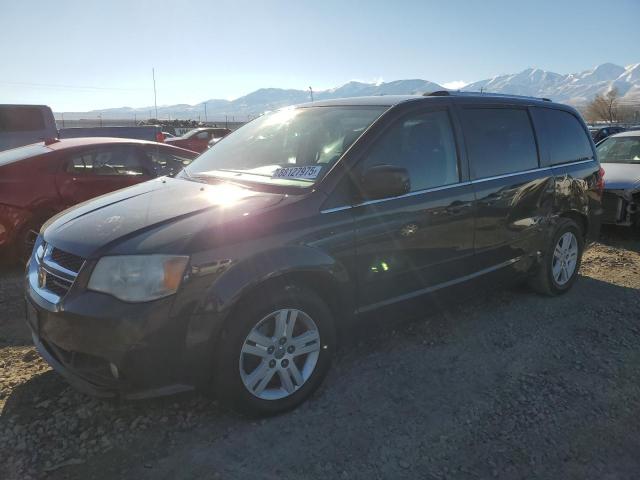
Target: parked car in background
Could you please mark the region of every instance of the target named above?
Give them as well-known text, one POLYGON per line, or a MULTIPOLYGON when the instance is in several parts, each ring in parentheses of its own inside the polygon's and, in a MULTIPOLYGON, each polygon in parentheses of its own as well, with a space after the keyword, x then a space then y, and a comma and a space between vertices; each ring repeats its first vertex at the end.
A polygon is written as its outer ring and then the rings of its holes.
POLYGON ((624 127, 616 126, 608 126, 606 127, 590 127, 589 130, 593 140, 596 144, 603 140, 609 136, 622 132, 626 130, 624 127))
POLYGON ((174 138, 177 136, 173 134, 165 131, 162 132, 166 141, 167 138, 174 138))
POLYGON ((469 283, 529 279, 536 290, 550 296, 567 292, 576 281, 584 245, 599 235, 602 177, 593 142, 583 121, 575 109, 548 101, 486 94, 469 95, 441 92, 433 96, 379 96, 318 102, 260 116, 203 154, 175 178, 147 182, 80 205, 47 222, 39 236, 26 273, 28 322, 39 353, 76 388, 95 395, 144 397, 213 385, 224 404, 251 414, 275 414, 295 407, 317 389, 329 368, 335 350, 337 333, 354 330, 339 328, 354 315, 390 307, 456 285, 469 289, 469 283))
POLYGON ((0 151, 18 147, 29 144, 43 141, 50 138, 56 138, 58 134, 54 117, 50 107, 43 105, 26 105, 0 104, 0 151))
POLYGON ((191 150, 201 153, 208 149, 210 142, 219 140, 230 133, 232 131, 226 128, 211 127, 195 128, 180 137, 167 139, 166 143, 191 150))
POLYGON ((603 206, 604 210, 603 223, 640 227, 640 130, 631 130, 626 132, 614 135, 609 137, 597 145, 598 156, 605 169, 605 189, 603 197, 603 206))
POLYGON ((164 133, 161 126, 147 125, 145 126, 115 126, 93 127, 77 127, 63 128, 59 130, 59 138, 63 139, 89 137, 106 137, 136 139, 163 143, 165 139, 164 133))
POLYGON ((0 252, 2 256, 26 258, 30 252, 37 232, 45 221, 55 214, 71 206, 109 192, 164 175, 173 176, 184 168, 197 154, 190 151, 158 143, 112 138, 79 138, 40 143, 0 152, 0 252))

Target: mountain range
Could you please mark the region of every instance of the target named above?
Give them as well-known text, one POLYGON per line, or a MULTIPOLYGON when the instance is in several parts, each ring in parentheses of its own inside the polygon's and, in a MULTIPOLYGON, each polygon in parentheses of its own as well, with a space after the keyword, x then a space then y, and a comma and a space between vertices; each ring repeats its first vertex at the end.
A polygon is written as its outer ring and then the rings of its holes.
MULTIPOLYGON (((462 90, 544 97, 560 102, 580 106, 589 102, 597 93, 604 93, 615 87, 619 92, 622 103, 640 105, 640 63, 623 67, 608 62, 586 71, 569 74, 561 74, 536 68, 528 68, 518 73, 500 75, 466 85, 462 90)), ((310 101, 310 93, 305 90, 270 88, 263 88, 234 100, 211 99, 194 105, 181 104, 158 107, 158 116, 162 119, 205 119, 205 104, 208 120, 220 120, 226 117, 242 121, 267 111, 310 101)), ((403 94, 418 94, 447 89, 436 83, 419 79, 407 79, 388 82, 368 83, 352 81, 336 88, 314 92, 314 100, 320 100, 361 96, 403 94)), ((153 113, 154 107, 133 108, 123 107, 83 112, 64 112, 65 119, 94 118, 99 115, 104 119, 147 118, 153 113)))

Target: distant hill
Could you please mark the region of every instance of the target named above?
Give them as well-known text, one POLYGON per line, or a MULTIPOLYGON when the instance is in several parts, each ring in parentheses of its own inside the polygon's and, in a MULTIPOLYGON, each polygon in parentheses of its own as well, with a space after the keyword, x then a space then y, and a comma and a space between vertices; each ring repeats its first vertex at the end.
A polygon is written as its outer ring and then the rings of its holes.
POLYGON ((555 101, 579 105, 589 102, 596 94, 605 92, 616 86, 624 103, 640 103, 640 63, 623 67, 609 63, 605 63, 592 69, 577 73, 564 75, 535 68, 530 68, 515 74, 502 75, 469 84, 462 90, 526 95, 551 98, 555 101))
MULTIPOLYGON (((606 62, 590 70, 571 74, 560 74, 535 68, 528 68, 518 73, 501 75, 469 84, 462 90, 524 95, 550 98, 555 101, 577 105, 585 104, 597 94, 605 92, 614 87, 618 88, 624 103, 640 104, 640 63, 623 67, 606 62)), ((194 105, 181 104, 158 107, 158 116, 163 119, 205 119, 205 102, 209 121, 233 117, 237 120, 244 120, 267 111, 310 101, 309 92, 305 90, 270 88, 263 88, 234 100, 211 99, 194 105)), ((314 100, 377 95, 416 94, 446 89, 436 83, 420 79, 409 79, 379 83, 349 82, 337 88, 314 92, 314 100)), ((104 119, 115 119, 132 118, 145 119, 154 114, 154 107, 133 108, 123 107, 83 112, 64 112, 65 119, 95 118, 99 115, 104 119)))

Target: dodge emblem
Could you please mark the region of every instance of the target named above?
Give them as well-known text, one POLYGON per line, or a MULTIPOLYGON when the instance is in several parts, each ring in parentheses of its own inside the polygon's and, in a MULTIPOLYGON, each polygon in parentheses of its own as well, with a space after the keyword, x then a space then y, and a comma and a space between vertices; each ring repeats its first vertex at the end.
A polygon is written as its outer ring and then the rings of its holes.
POLYGON ((46 284, 47 277, 47 273, 41 266, 38 271, 38 284, 40 288, 45 288, 46 284))

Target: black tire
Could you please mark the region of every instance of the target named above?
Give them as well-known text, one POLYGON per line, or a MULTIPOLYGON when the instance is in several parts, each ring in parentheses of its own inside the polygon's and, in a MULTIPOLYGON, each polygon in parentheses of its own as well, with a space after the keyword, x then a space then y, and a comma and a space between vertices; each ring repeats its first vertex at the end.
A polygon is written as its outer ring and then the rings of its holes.
POLYGON ((265 416, 278 414, 293 409, 305 400, 320 386, 330 367, 335 346, 335 330, 332 313, 323 300, 315 293, 307 289, 296 286, 289 286, 275 289, 269 288, 256 291, 246 301, 240 300, 242 305, 229 320, 217 344, 215 376, 213 382, 214 392, 223 405, 239 413, 254 416, 265 416), (254 327, 263 319, 271 313, 282 309, 297 309, 307 314, 315 324, 320 337, 320 349, 315 367, 306 381, 287 397, 279 399, 267 400, 254 395, 245 386, 240 374, 240 365, 241 351, 247 337, 254 327))
POLYGON ((531 287, 539 293, 550 296, 555 296, 563 294, 570 290, 577 278, 581 263, 582 256, 584 248, 584 236, 581 228, 572 219, 566 218, 560 218, 553 234, 548 241, 540 263, 535 274, 530 281, 531 287), (566 232, 570 232, 575 236, 578 250, 575 269, 567 282, 560 284, 554 277, 553 272, 554 250, 560 239, 566 232))

